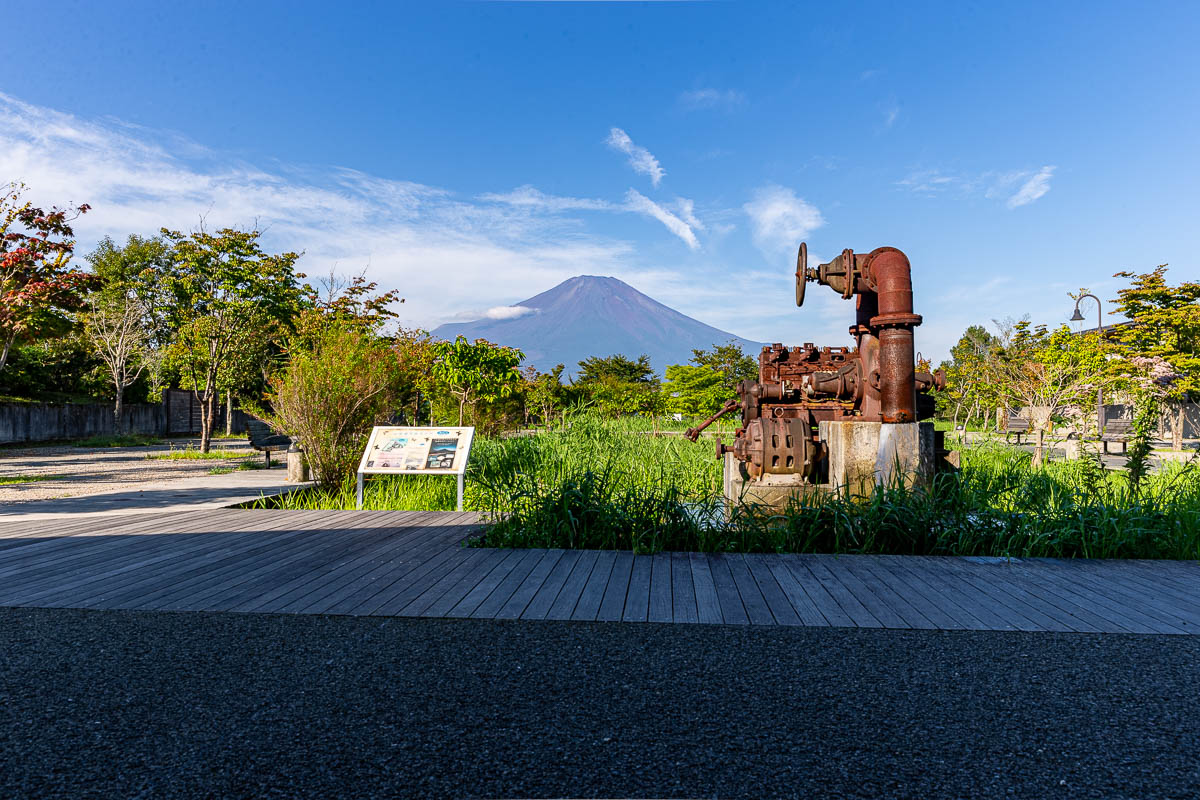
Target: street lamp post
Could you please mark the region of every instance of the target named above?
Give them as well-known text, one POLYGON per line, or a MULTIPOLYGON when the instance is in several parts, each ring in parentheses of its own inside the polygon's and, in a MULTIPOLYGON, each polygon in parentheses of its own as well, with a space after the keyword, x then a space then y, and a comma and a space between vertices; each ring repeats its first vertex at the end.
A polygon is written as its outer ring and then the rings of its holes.
MULTIPOLYGON (((1098 313, 1098 332, 1102 339, 1104 331, 1102 321, 1102 305, 1100 299, 1095 295, 1088 293, 1083 293, 1077 298, 1073 315, 1070 319, 1070 321, 1076 322, 1085 320, 1080 311, 1079 305, 1082 298, 1089 297, 1097 301, 1098 313)), ((1103 402, 1102 386, 1098 385, 1097 392, 1097 437, 1099 438, 1102 434, 1104 425, 1103 402)))

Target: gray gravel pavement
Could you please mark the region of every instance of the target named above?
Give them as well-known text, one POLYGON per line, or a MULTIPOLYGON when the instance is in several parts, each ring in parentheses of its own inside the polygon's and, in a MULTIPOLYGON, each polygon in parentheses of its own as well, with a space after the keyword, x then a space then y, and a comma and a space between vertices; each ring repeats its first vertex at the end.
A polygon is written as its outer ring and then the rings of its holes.
POLYGON ((678 625, 498 622, 295 616, 3 609, 0 620, 0 797, 590 797, 1200 797, 1200 639, 1193 637, 751 628, 678 625))

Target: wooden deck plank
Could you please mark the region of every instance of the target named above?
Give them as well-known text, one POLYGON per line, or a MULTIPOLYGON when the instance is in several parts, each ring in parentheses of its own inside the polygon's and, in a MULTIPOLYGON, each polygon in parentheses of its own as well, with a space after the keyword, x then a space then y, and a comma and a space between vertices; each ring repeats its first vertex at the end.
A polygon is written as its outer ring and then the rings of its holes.
POLYGON ((1126 629, 1091 613, 1087 608, 1044 591, 1020 577, 1012 574, 1012 563, 1000 564, 986 564, 974 563, 959 559, 951 559, 948 563, 976 586, 987 583, 994 587, 993 596, 1020 602, 1076 632, 1126 632, 1126 629))
MULTIPOLYGON (((936 576, 953 590, 955 599, 967 598, 980 603, 986 603, 991 610, 1018 630, 1070 632, 1074 629, 1061 617, 1067 617, 1048 606, 1031 605, 1028 598, 1017 597, 1011 590, 999 590, 984 576, 988 565, 977 565, 952 557, 911 557, 911 566, 931 577, 936 576)), ((975 615, 985 627, 990 617, 975 615)), ((899 567, 910 566, 907 561, 899 567)))
POLYGON ((793 626, 804 624, 769 568, 766 559, 773 559, 774 555, 754 554, 746 554, 744 560, 769 610, 777 624, 793 626))
POLYGON ((470 617, 475 611, 517 567, 523 555, 522 551, 514 550, 496 551, 501 552, 503 557, 494 569, 476 583, 455 605, 445 612, 445 617, 456 618, 463 618, 470 617))
MULTIPOLYGON (((39 573, 37 578, 13 584, 12 591, 19 592, 23 603, 35 602, 50 607, 91 599, 137 581, 148 575, 157 575, 160 570, 175 567, 195 553, 219 552, 227 543, 240 537, 240 526, 228 526, 236 528, 229 535, 213 532, 190 534, 187 527, 177 534, 145 538, 149 545, 111 552, 102 560, 79 565, 73 562, 65 565, 65 569, 55 572, 53 556, 47 566, 51 569, 48 573, 39 573)), ((195 524, 202 529, 209 527, 205 521, 197 520, 195 524)), ((256 520, 252 526, 258 530, 265 526, 256 520)), ((8 602, 8 598, 1 598, 0 603, 8 602)))
POLYGON ((1181 631, 1170 626, 1162 625, 1156 620, 1148 618, 1133 610, 1112 602, 1102 594, 1093 591, 1085 585, 1061 578, 1041 565, 1023 563, 1012 564, 1013 575, 1023 577, 1028 584, 1044 596, 1057 598, 1084 608, 1101 621, 1104 632, 1167 633, 1177 633, 1181 631))
POLYGON ((670 554, 659 552, 650 557, 652 566, 649 600, 648 617, 648 622, 673 622, 672 608, 671 567, 670 554))
POLYGON ((925 586, 942 595, 948 604, 943 607, 953 614, 958 609, 974 621, 973 630, 1011 630, 1032 631, 1040 629, 1037 623, 1019 609, 1020 604, 999 602, 989 594, 981 592, 973 585, 961 579, 956 570, 942 563, 943 559, 891 556, 886 559, 894 570, 911 575, 925 586))
POLYGON ((487 571, 495 566, 494 556, 503 556, 500 551, 477 548, 461 548, 451 563, 451 568, 438 574, 435 580, 431 579, 419 590, 414 586, 413 594, 405 605, 388 610, 389 615, 400 616, 420 616, 449 592, 460 586, 482 566, 487 571))
POLYGON ((577 561, 547 612, 545 618, 553 620, 570 620, 598 559, 598 550, 584 550, 577 561))
POLYGON ((364 576, 360 585, 347 591, 324 608, 321 613, 355 615, 374 615, 405 593, 444 563, 448 563, 462 548, 457 544, 450 543, 456 535, 438 535, 437 531, 454 530, 462 518, 440 515, 417 533, 418 543, 406 548, 397 546, 391 562, 364 576))
MULTIPOLYGON (((777 556, 764 558, 763 562, 776 580, 787 601, 795 612, 802 625, 811 626, 827 626, 831 624, 824 616, 783 560, 777 556)), ((851 624, 847 618, 847 624, 851 624)))
POLYGON ((473 618, 490 619, 495 617, 510 599, 540 561, 546 557, 547 551, 533 549, 529 550, 514 550, 517 560, 512 569, 469 615, 473 618))
POLYGON ((1178 584, 1172 579, 1159 579, 1152 574, 1146 574, 1140 568, 1120 562, 1085 560, 1074 561, 1053 559, 1049 562, 1056 567, 1089 575, 1102 582, 1114 582, 1119 585, 1133 597, 1157 604, 1172 611, 1182 612, 1187 619, 1194 620, 1200 615, 1200 572, 1196 575, 1196 579, 1189 584, 1185 581, 1178 584))
MULTIPOLYGON (((950 593, 944 581, 939 579, 928 581, 923 575, 902 568, 894 559, 907 557, 860 556, 858 562, 862 568, 876 576, 879 581, 901 597, 935 629, 946 630, 977 630, 986 629, 986 625, 963 608, 950 593)), ((909 622, 912 627, 919 628, 925 626, 909 622)))
POLYGON ((520 618, 546 579, 553 571, 557 564, 567 551, 559 549, 545 550, 542 557, 505 603, 493 617, 497 619, 516 619, 520 618))
POLYGON ((1053 559, 1043 565, 1047 570, 1068 577, 1073 581, 1084 585, 1142 614, 1147 617, 1184 630, 1200 628, 1200 612, 1194 612, 1182 605, 1153 594, 1150 590, 1135 585, 1125 580, 1121 574, 1123 570, 1109 568, 1104 575, 1099 575, 1087 564, 1066 564, 1053 559))
MULTIPOLYGON (((329 587, 327 591, 318 592, 305 599, 304 603, 293 610, 299 613, 348 614, 356 605, 384 589, 419 564, 426 553, 433 552, 435 547, 447 548, 440 533, 447 528, 459 527, 454 518, 446 517, 443 512, 429 512, 429 514, 410 520, 408 530, 400 531, 388 542, 387 552, 380 557, 373 566, 329 587)), ((469 522, 461 527, 471 528, 469 522)))
MULTIPOLYGON (((880 611, 885 610, 901 619, 901 624, 893 627, 916 629, 935 629, 939 627, 918 610, 917 605, 928 607, 929 602, 906 586, 900 586, 898 590, 893 588, 890 582, 896 579, 882 570, 873 570, 864 559, 871 556, 853 556, 839 559, 836 566, 845 570, 845 580, 857 580, 862 588, 855 593, 861 598, 874 597, 878 605, 873 607, 868 599, 862 599, 876 617, 882 619, 880 611)), ((960 628, 950 619, 949 625, 960 628)))
POLYGON ((736 586, 750 623, 754 625, 772 625, 775 621, 767 602, 752 575, 742 554, 728 554, 726 558, 726 563, 736 586))
POLYGON ((615 553, 615 558, 596 617, 597 621, 621 621, 624 611, 628 592, 630 585, 634 561, 634 553, 627 551, 620 551, 615 553))
POLYGON ((85 568, 110 558, 125 558, 125 553, 161 546, 180 546, 188 541, 195 541, 194 537, 182 541, 171 537, 181 536, 190 531, 196 531, 198 536, 205 533, 207 527, 241 530, 253 523, 249 518, 234 519, 222 524, 215 522, 205 514, 186 521, 175 520, 170 528, 147 532, 136 531, 129 533, 121 531, 110 534, 82 537, 64 537, 60 539, 39 541, 38 545, 17 551, 10 550, 0 554, 0 579, 10 579, 18 575, 26 581, 40 574, 49 573, 60 574, 69 567, 77 566, 85 568))
POLYGON ((213 610, 238 611, 278 612, 283 606, 311 591, 315 582, 323 583, 342 573, 349 565, 358 563, 363 556, 374 554, 381 543, 386 542, 389 530, 378 528, 366 528, 358 530, 324 534, 315 540, 314 549, 295 558, 277 559, 261 554, 254 564, 247 564, 246 569, 259 568, 263 570, 256 579, 251 580, 243 573, 247 579, 212 597, 205 607, 213 610))
POLYGON ((617 555, 615 550, 599 551, 590 576, 582 591, 570 619, 578 621, 593 621, 597 618, 603 599, 605 591, 610 579, 617 555))
POLYGON ((566 550, 534 595, 522 614, 520 619, 544 619, 581 556, 582 551, 576 550, 566 550))
POLYGON ((736 584, 729 567, 729 557, 725 554, 709 554, 707 559, 717 596, 723 622, 727 624, 738 624, 749 625, 750 621, 736 584))
POLYGON ((351 613, 360 615, 383 616, 398 616, 418 598, 438 586, 437 597, 450 585, 441 583, 451 573, 455 573, 455 581, 462 575, 456 572, 473 559, 473 555, 483 551, 478 548, 465 548, 457 545, 436 550, 430 549, 422 552, 421 562, 398 579, 387 589, 361 604, 351 613))
POLYGON ((721 624, 723 620, 720 603, 708 559, 704 553, 689 553, 689 558, 697 605, 697 621, 702 624, 721 624))
MULTIPOLYGON (((242 537, 243 545, 233 553, 204 564, 182 562, 174 575, 168 575, 168 580, 157 579, 149 589, 127 591, 122 598, 112 601, 125 608, 161 609, 186 597, 184 608, 194 608, 204 599, 214 597, 239 585, 249 585, 254 576, 272 572, 310 553, 321 552, 327 560, 331 550, 344 543, 344 536, 358 537, 359 533, 335 529, 322 529, 319 517, 311 520, 291 519, 287 528, 268 532, 260 528, 242 537), (222 588, 210 591, 215 585, 222 588)), ((363 524, 375 518, 361 518, 363 524)))
POLYGON ((830 626, 841 627, 857 627, 855 620, 844 611, 834 596, 813 573, 809 570, 800 556, 793 554, 783 554, 777 559, 777 563, 790 574, 795 582, 803 591, 811 603, 830 626))
POLYGON ((622 621, 631 622, 644 622, 648 620, 653 567, 653 557, 648 555, 638 555, 633 558, 625 605, 622 616, 622 621))
POLYGON ((496 549, 472 548, 480 551, 481 555, 468 570, 464 571, 461 578, 419 614, 424 617, 447 617, 450 611, 462 601, 469 593, 494 572, 502 568, 503 564, 508 558, 510 551, 496 549))
MULTIPOLYGON (((372 530, 379 532, 372 535, 372 543, 364 547, 357 557, 337 563, 332 563, 310 576, 308 580, 271 603, 272 613, 299 613, 331 596, 344 594, 343 587, 359 584, 381 567, 391 563, 396 553, 408 551, 419 545, 423 534, 433 529, 420 526, 419 521, 413 521, 412 527, 400 528, 387 524, 372 530)), ((382 520, 374 519, 373 524, 382 520)))
MULTIPOLYGON (((829 564, 836 560, 832 557, 813 556, 790 562, 789 566, 796 572, 802 567, 809 572, 811 576, 829 596, 833 598, 837 605, 856 627, 886 627, 858 598, 850 589, 839 580, 829 568, 829 564)), ((822 609, 828 618, 830 614, 822 609)))
POLYGON ((679 552, 670 552, 672 599, 672 621, 683 623, 698 623, 698 612, 697 597, 689 558, 687 553, 679 552))

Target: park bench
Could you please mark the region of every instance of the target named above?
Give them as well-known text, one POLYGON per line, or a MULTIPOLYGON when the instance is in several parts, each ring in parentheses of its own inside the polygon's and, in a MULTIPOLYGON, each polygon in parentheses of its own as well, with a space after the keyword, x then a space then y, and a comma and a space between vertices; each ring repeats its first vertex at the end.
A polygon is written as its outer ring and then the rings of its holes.
POLYGON ((1110 442, 1119 442, 1122 446, 1122 454, 1126 454, 1128 441, 1132 436, 1132 421, 1128 419, 1116 419, 1107 421, 1103 433, 1100 438, 1104 453, 1108 454, 1108 446, 1110 442))
POLYGON ((1022 417, 1012 416, 1007 418, 1005 429, 1005 440, 1009 441, 1011 436, 1016 436, 1017 444, 1021 444, 1021 438, 1029 433, 1031 429, 1031 423, 1029 419, 1022 417))
POLYGON ((277 433, 266 423, 258 419, 250 418, 246 422, 246 433, 252 448, 265 453, 266 467, 271 468, 271 451, 287 451, 293 443, 292 437, 277 433))

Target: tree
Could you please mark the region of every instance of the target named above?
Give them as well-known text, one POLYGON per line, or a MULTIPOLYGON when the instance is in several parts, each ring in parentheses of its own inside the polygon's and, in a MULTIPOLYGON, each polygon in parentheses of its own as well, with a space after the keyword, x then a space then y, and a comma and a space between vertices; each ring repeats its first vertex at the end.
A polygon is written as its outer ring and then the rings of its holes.
POLYGON ((951 360, 946 366, 946 399, 953 407, 953 424, 957 427, 959 415, 966 411, 965 425, 969 425, 972 417, 978 409, 985 414, 1002 402, 995 380, 994 362, 1001 347, 1001 340, 979 324, 968 327, 956 345, 951 348, 951 360))
POLYGON ((545 373, 539 372, 533 367, 529 367, 530 373, 526 378, 527 385, 526 390, 527 403, 535 407, 542 422, 549 428, 554 412, 562 407, 566 394, 566 388, 563 384, 561 378, 565 365, 559 363, 549 372, 545 373))
POLYGON ((1125 314, 1131 324, 1115 326, 1109 329, 1109 335, 1124 346, 1129 356, 1145 359, 1161 359, 1167 362, 1177 375, 1164 397, 1175 405, 1175 420, 1172 426, 1173 449, 1182 449, 1183 427, 1183 402, 1192 393, 1200 390, 1200 282, 1186 281, 1172 287, 1166 281, 1167 265, 1163 264, 1148 273, 1118 272, 1115 276, 1129 279, 1131 286, 1118 291, 1115 313, 1125 314))
POLYGON ((655 384, 657 380, 647 355, 641 355, 636 360, 630 359, 620 353, 605 357, 589 357, 579 362, 580 372, 576 380, 576 384, 591 384, 607 379, 620 383, 655 384))
POLYGON ((691 363, 699 367, 706 367, 716 372, 721 376, 722 384, 731 392, 730 396, 736 395, 736 388, 740 381, 757 379, 759 371, 758 361, 745 353, 734 339, 723 345, 714 345, 712 350, 693 350, 691 363))
POLYGON ((1053 417, 1070 408, 1089 404, 1099 387, 1111 385, 1117 378, 1109 359, 1110 351, 1098 336, 1073 337, 1065 324, 1051 333, 1045 326, 1032 327, 1024 319, 1014 325, 1009 342, 998 351, 992 367, 995 383, 1003 400, 1013 407, 1029 406, 1033 415, 1032 423, 1036 434, 1036 445, 1033 460, 1035 467, 1043 462, 1045 434, 1053 417))
POLYGON ((706 416, 716 412, 733 395, 726 384, 722 373, 706 366, 686 365, 669 365, 665 372, 666 381, 662 388, 667 412, 690 416, 706 416))
POLYGON ((0 371, 5 366, 14 343, 23 339, 33 339, 65 330, 70 324, 69 312, 79 309, 84 303, 83 296, 92 279, 87 273, 68 268, 75 246, 71 222, 90 208, 86 204, 66 209, 51 208, 48 212, 21 199, 25 189, 23 184, 11 183, 0 198, 0 371))
POLYGON ((301 305, 305 287, 299 287, 293 267, 299 255, 291 252, 275 255, 264 253, 259 244, 260 232, 223 229, 212 235, 204 230, 187 235, 163 228, 163 236, 172 244, 171 267, 163 282, 171 301, 169 318, 178 335, 172 347, 173 358, 201 406, 201 451, 208 452, 215 418, 215 401, 221 390, 231 384, 233 362, 239 357, 254 358, 252 351, 263 347, 262 333, 277 323, 286 330, 301 305))
POLYGON ((151 360, 150 339, 145 323, 146 311, 136 298, 126 296, 106 297, 98 295, 93 298, 89 309, 83 318, 83 328, 89 343, 104 363, 113 384, 115 397, 113 414, 115 428, 118 433, 124 433, 123 403, 126 390, 138 379, 151 360))
POLYGON ((123 407, 126 390, 135 383, 147 368, 151 369, 152 383, 157 384, 159 360, 156 353, 169 343, 170 331, 165 318, 167 305, 162 283, 170 262, 170 249, 162 239, 131 235, 124 246, 118 246, 106 236, 87 257, 97 284, 89 302, 89 309, 82 317, 84 333, 95 352, 103 362, 114 389, 114 421, 117 432, 124 432, 123 407))
POLYGON ((292 351, 288 367, 271 381, 271 405, 275 411, 267 416, 272 426, 297 438, 322 488, 333 491, 340 489, 354 472, 370 427, 385 421, 395 407, 398 365, 387 343, 352 325, 331 325, 316 333, 305 346, 292 351))
POLYGON ((480 401, 490 401, 511 395, 521 381, 517 368, 525 355, 519 350, 495 345, 481 338, 472 343, 460 336, 453 342, 438 342, 434 347, 435 360, 432 367, 433 376, 443 382, 458 402, 458 425, 462 426, 465 407, 480 401))

